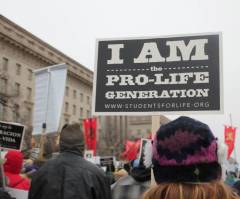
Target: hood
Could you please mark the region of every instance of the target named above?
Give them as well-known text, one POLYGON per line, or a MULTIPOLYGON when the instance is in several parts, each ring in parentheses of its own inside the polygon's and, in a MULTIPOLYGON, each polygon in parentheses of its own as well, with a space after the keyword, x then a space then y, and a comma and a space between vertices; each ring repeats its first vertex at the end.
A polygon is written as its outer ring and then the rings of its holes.
POLYGON ((66 124, 62 129, 61 133, 60 134, 60 152, 69 152, 74 153, 79 155, 83 155, 85 143, 84 140, 84 135, 79 124, 66 124))
POLYGON ((4 171, 7 172, 15 174, 19 174, 22 168, 23 162, 23 154, 21 152, 17 151, 8 151, 8 152, 5 157, 6 161, 4 164, 4 171))
POLYGON ((146 169, 144 166, 138 166, 140 167, 136 167, 131 170, 129 174, 130 175, 136 180, 136 181, 141 182, 149 181, 151 178, 151 168, 146 169))
POLYGON ((83 156, 84 152, 84 149, 85 147, 83 143, 70 145, 64 142, 60 141, 60 150, 61 154, 63 152, 68 152, 73 153, 78 155, 83 156))

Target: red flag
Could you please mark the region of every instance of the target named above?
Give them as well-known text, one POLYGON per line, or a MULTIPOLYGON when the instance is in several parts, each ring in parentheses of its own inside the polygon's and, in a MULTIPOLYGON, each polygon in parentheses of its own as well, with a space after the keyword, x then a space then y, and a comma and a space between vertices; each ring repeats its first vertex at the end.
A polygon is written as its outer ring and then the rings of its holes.
POLYGON ((97 123, 96 118, 88 118, 83 121, 84 125, 84 133, 86 146, 88 150, 93 150, 94 152, 94 157, 96 154, 97 136, 96 132, 97 130, 97 123))
POLYGON ((231 154, 233 151, 235 144, 236 132, 236 128, 234 127, 229 126, 229 127, 225 125, 225 129, 224 134, 225 138, 225 142, 228 147, 228 154, 227 159, 229 159, 231 154))
POLYGON ((152 137, 152 133, 150 132, 147 138, 148 139, 152 139, 150 140, 154 139, 152 137))
POLYGON ((127 140, 125 144, 125 150, 122 154, 122 157, 125 157, 127 160, 132 161, 130 160, 134 160, 138 157, 137 156, 140 146, 141 142, 140 138, 139 140, 135 141, 136 142, 127 140))

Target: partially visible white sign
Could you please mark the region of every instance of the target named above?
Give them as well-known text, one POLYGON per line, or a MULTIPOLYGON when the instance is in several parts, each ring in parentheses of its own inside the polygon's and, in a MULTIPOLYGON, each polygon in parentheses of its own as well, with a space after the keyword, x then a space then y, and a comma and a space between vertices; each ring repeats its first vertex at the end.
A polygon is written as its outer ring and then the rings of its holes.
POLYGON ((11 196, 12 197, 18 199, 27 199, 28 197, 28 191, 17 189, 9 188, 7 187, 6 189, 11 196))
POLYGON ((85 150, 84 154, 84 158, 87 159, 92 159, 93 158, 93 154, 94 154, 93 150, 85 150))
POLYGON ((42 128, 43 123, 46 123, 46 133, 50 133, 55 132, 58 130, 61 113, 63 103, 65 88, 67 72, 67 68, 66 64, 60 64, 45 68, 34 71, 35 75, 35 99, 33 129, 33 135, 41 134, 42 128))
POLYGON ((32 148, 30 158, 31 156, 31 159, 35 160, 39 157, 40 149, 41 148, 32 148))
POLYGON ((84 158, 89 161, 95 164, 96 163, 93 150, 85 150, 84 154, 84 158))

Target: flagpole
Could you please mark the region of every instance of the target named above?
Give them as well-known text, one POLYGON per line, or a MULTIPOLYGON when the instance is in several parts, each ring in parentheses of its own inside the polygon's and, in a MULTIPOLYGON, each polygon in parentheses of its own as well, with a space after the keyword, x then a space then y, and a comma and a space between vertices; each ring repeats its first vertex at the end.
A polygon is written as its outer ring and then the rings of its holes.
POLYGON ((46 106, 45 119, 44 123, 42 125, 42 131, 40 139, 40 150, 39 154, 38 159, 42 161, 44 160, 44 147, 46 139, 47 123, 48 110, 49 106, 49 96, 50 92, 51 80, 51 72, 49 68, 48 69, 48 82, 47 99, 46 106))
MULTIPOLYGON (((234 158, 237 163, 237 158, 236 149, 235 142, 234 145, 234 158)), ((230 112, 229 116, 231 128, 233 128, 232 118, 232 114, 230 112)), ((235 141, 236 141, 236 137, 235 136, 235 141)), ((238 135, 234 135, 236 136, 238 135)))
POLYGON ((1 179, 0 181, 2 181, 2 188, 5 189, 6 185, 5 177, 4 173, 3 164, 4 162, 2 157, 2 148, 0 143, 0 160, 3 161, 3 162, 0 163, 0 167, 1 179))

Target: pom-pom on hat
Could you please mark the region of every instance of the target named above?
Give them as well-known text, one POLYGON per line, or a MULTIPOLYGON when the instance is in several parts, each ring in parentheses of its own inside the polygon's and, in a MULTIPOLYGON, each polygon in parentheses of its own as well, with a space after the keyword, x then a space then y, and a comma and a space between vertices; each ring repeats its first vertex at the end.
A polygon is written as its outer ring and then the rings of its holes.
POLYGON ((157 183, 176 182, 196 183, 209 182, 221 179, 221 167, 218 161, 217 150, 217 141, 210 129, 206 124, 191 118, 182 116, 175 120, 161 126, 157 132, 153 144, 153 160, 152 158, 154 176, 157 183))

